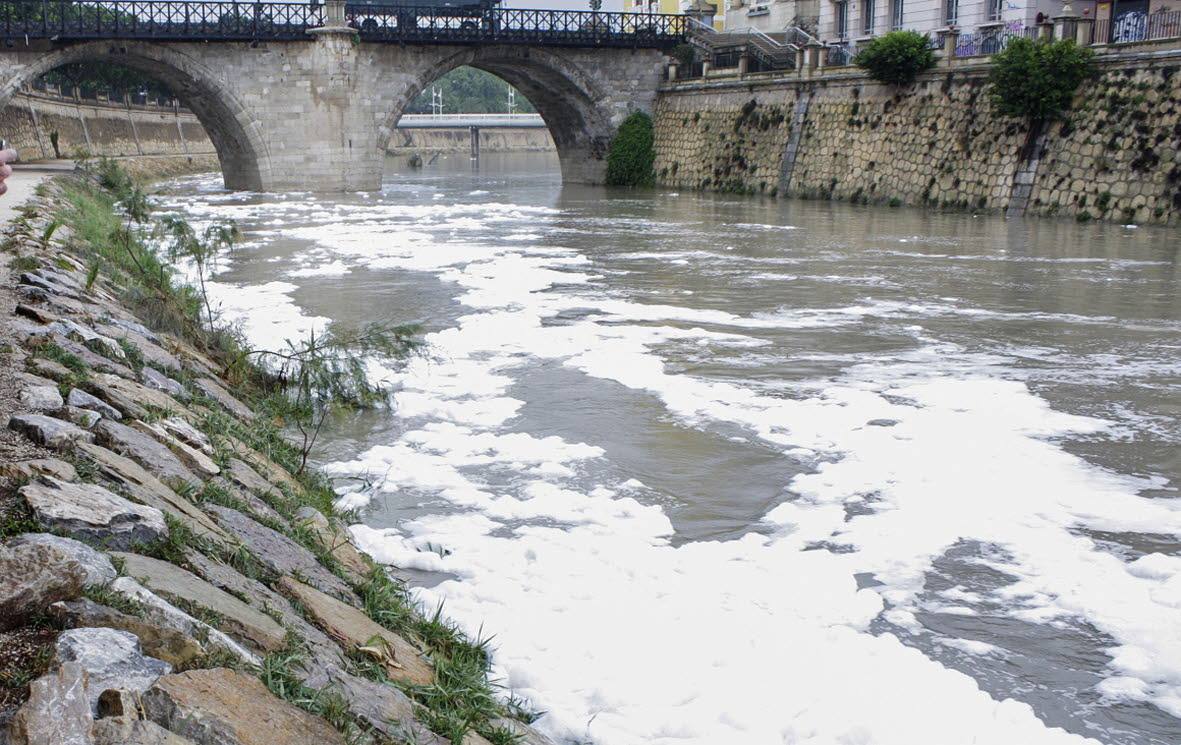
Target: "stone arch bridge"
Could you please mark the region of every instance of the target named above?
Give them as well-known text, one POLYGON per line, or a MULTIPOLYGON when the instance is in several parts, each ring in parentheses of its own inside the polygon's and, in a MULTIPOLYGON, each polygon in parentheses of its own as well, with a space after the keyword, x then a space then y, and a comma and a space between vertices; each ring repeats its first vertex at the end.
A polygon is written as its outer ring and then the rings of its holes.
POLYGON ((545 121, 556 144, 564 181, 601 184, 606 146, 619 123, 631 110, 652 110, 666 51, 686 36, 683 16, 565 11, 514 10, 476 6, 470 9, 367 5, 281 3, 183 2, 168 0, 17 0, 0 4, 0 106, 23 85, 64 63, 115 64, 138 69, 166 83, 202 122, 216 148, 227 188, 254 190, 362 191, 380 188, 384 147, 405 107, 429 84, 453 68, 468 64, 500 76, 528 97, 545 121))

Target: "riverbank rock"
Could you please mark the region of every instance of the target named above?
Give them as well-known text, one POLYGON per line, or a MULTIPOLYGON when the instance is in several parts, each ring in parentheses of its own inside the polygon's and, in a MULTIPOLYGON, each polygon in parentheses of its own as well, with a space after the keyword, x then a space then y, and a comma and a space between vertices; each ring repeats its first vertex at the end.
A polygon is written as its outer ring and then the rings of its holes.
POLYGON ((55 660, 60 663, 77 663, 85 670, 87 677, 87 696, 92 712, 97 713, 99 695, 110 687, 139 692, 143 692, 161 676, 170 673, 172 668, 166 662, 143 655, 138 638, 128 632, 105 628, 79 628, 65 631, 58 637, 55 647, 55 660))
POLYGON ((67 395, 66 402, 71 406, 94 411, 105 417, 116 420, 122 419, 122 415, 119 410, 93 395, 74 387, 67 395))
POLYGON ((344 738, 323 720, 299 709, 273 695, 257 678, 223 668, 198 670, 161 677, 142 697, 142 704, 147 718, 168 730, 201 745, 344 745, 344 738))
POLYGON ((171 563, 131 553, 116 553, 115 556, 123 561, 125 574, 134 578, 153 592, 184 600, 217 613, 224 621, 219 625, 221 630, 247 640, 264 651, 275 651, 284 647, 286 631, 282 626, 268 616, 193 574, 171 563))
POLYGON ((219 524, 251 549, 260 562, 275 574, 280 576, 298 574, 306 579, 308 583, 355 606, 360 606, 360 601, 344 581, 324 568, 310 551, 286 536, 265 526, 233 509, 216 505, 209 505, 208 509, 219 524))
POLYGON ((184 666, 201 656, 205 652, 197 640, 177 630, 130 615, 85 598, 54 603, 50 608, 51 614, 61 623, 70 627, 106 628, 129 632, 137 637, 145 654, 168 663, 174 667, 184 666))
POLYGON ((92 433, 69 422, 41 414, 21 414, 10 417, 8 425, 9 429, 19 432, 37 444, 54 449, 67 448, 78 442, 93 442, 95 438, 92 433))
POLYGON ((49 475, 64 481, 74 481, 77 477, 77 472, 73 465, 65 461, 53 458, 38 458, 0 464, 0 477, 24 480, 32 480, 41 475, 49 475))
POLYGON ((95 745, 195 745, 193 741, 170 732, 151 721, 139 720, 129 717, 106 717, 94 723, 93 734, 95 745))
POLYGON ((316 690, 327 683, 321 672, 329 666, 342 666, 346 664, 344 654, 338 645, 322 631, 308 622, 291 604, 287 599, 256 580, 246 577, 231 567, 208 557, 195 550, 188 550, 185 555, 186 562, 200 576, 213 585, 244 599, 257 609, 268 614, 277 614, 282 624, 296 633, 305 642, 308 654, 301 662, 306 674, 302 678, 305 683, 316 690))
POLYGON ((398 634, 378 624, 360 611, 314 588, 288 577, 283 577, 279 582, 279 589, 305 608, 310 617, 331 637, 339 641, 350 651, 361 650, 381 663, 392 680, 426 686, 434 680, 433 669, 421 655, 419 650, 398 634))
MULTIPOLYGON (((9 540, 8 546, 12 548, 23 546, 49 546, 61 552, 74 561, 82 568, 84 575, 83 585, 87 587, 104 585, 114 580, 118 574, 110 559, 104 554, 85 544, 72 539, 46 533, 26 533, 9 540)), ((7 576, 0 570, 0 577, 7 576)))
POLYGON ((305 506, 296 513, 296 523, 305 526, 333 556, 354 582, 363 582, 374 566, 357 550, 348 534, 337 525, 332 524, 324 514, 310 506, 305 506))
POLYGON ((65 482, 46 476, 38 481, 22 487, 18 492, 32 510, 35 520, 47 530, 63 532, 116 549, 127 549, 137 543, 150 543, 167 536, 168 530, 161 511, 152 507, 133 503, 97 485, 65 482))
POLYGON ((209 538, 224 544, 234 544, 234 539, 214 522, 205 512, 183 497, 135 462, 98 445, 84 444, 78 446, 76 452, 95 464, 104 478, 115 484, 136 499, 159 510, 183 523, 199 536, 209 538))
POLYGON ((255 413, 248 407, 227 391, 220 383, 209 377, 195 379, 193 384, 201 393, 215 401, 232 414, 237 417, 246 421, 252 421, 255 417, 255 413))
POLYGON ((284 499, 283 493, 261 476, 243 460, 236 458, 229 458, 226 476, 232 481, 248 491, 279 500, 284 499))
POLYGON ((95 426, 94 431, 99 444, 138 463, 166 484, 187 484, 199 486, 201 481, 192 471, 187 468, 175 454, 151 436, 141 431, 114 421, 104 420, 95 426))
POLYGON ((68 663, 30 683, 30 696, 14 717, 10 725, 9 740, 13 745, 94 745, 91 730, 93 722, 88 696, 86 675, 82 667, 75 663, 68 663))
POLYGON ((145 386, 165 393, 177 398, 182 399, 187 398, 187 393, 181 383, 165 375, 154 368, 144 366, 140 373, 140 379, 145 386))
POLYGON ((57 411, 65 405, 56 385, 32 385, 23 389, 19 396, 19 402, 22 408, 34 411, 57 411))
MULTIPOLYGON (((377 731, 398 741, 412 742, 416 745, 448 745, 449 741, 435 734, 415 718, 415 705, 407 695, 395 687, 381 684, 349 674, 336 665, 325 667, 322 672, 324 683, 321 687, 337 694, 347 703, 351 713, 377 731)), ((464 745, 470 745, 466 737, 464 745)))
POLYGON ((84 568, 66 552, 55 546, 44 543, 32 543, 0 546, 0 630, 20 626, 29 617, 41 612, 54 602, 79 597, 87 578, 84 568))
POLYGON ((159 410, 186 413, 185 408, 173 398, 164 392, 153 389, 133 381, 134 374, 129 369, 126 377, 118 375, 104 374, 93 375, 91 381, 98 396, 117 408, 126 416, 139 419, 149 418, 146 406, 151 406, 159 410))
POLYGON ((190 446, 174 436, 165 428, 157 423, 149 423, 141 421, 136 421, 131 426, 142 433, 153 438, 169 450, 188 468, 201 477, 206 479, 214 477, 221 473, 221 469, 215 464, 210 456, 190 446))
POLYGON ((223 650, 237 657, 247 664, 257 666, 261 664, 262 659, 221 631, 198 619, 152 592, 130 577, 121 576, 109 585, 110 589, 142 605, 147 619, 191 637, 201 639, 204 651, 208 652, 211 647, 223 650))

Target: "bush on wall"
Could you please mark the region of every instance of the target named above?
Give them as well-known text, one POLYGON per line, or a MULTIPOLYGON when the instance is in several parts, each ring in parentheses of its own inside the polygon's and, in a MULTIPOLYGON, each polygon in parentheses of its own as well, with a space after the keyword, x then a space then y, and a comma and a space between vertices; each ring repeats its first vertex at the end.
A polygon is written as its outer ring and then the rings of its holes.
POLYGON ((920 73, 935 66, 935 56, 925 36, 915 31, 892 31, 870 41, 854 58, 854 64, 863 69, 873 78, 886 84, 904 86, 911 84, 920 73))
POLYGON ((651 118, 645 113, 637 111, 629 115, 620 126, 610 145, 608 153, 606 181, 608 185, 623 186, 649 186, 653 184, 654 142, 653 126, 651 118))
POLYGON ((1093 53, 1091 49, 1077 46, 1073 40, 1049 41, 1018 38, 1012 40, 1004 50, 993 57, 989 80, 991 102, 1001 114, 1037 122, 1051 121, 1069 108, 1075 91, 1081 82, 1094 73, 1093 53))

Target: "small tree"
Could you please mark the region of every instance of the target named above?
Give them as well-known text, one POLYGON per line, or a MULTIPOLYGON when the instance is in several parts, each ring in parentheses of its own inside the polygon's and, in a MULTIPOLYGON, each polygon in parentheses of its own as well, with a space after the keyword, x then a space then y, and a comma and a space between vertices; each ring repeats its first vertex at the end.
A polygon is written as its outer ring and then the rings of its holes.
POLYGON ((183 257, 193 261, 197 272, 198 285, 202 303, 205 308, 209 332, 213 332, 215 328, 215 318, 207 292, 206 279, 209 264, 224 250, 229 248, 240 238, 241 234, 233 222, 223 222, 210 225, 199 235, 188 222, 178 216, 170 215, 164 217, 160 226, 165 235, 171 239, 169 246, 169 258, 174 261, 183 257))
POLYGON ((915 31, 892 31, 870 41, 854 58, 854 64, 867 71, 870 76, 879 81, 890 85, 905 86, 910 85, 920 73, 935 66, 935 57, 926 37, 915 31))
POLYGON ((655 157, 654 150, 654 137, 652 120, 647 114, 637 111, 629 115, 620 126, 612 141, 608 152, 606 181, 609 185, 624 186, 651 186, 654 180, 653 165, 655 157))
POLYGON ((1092 75, 1094 70, 1093 53, 1091 49, 1077 46, 1073 40, 1051 42, 1016 38, 1004 50, 993 57, 989 80, 991 102, 1002 115, 1028 119, 1035 123, 1050 121, 1069 108, 1075 92, 1081 82, 1092 75))

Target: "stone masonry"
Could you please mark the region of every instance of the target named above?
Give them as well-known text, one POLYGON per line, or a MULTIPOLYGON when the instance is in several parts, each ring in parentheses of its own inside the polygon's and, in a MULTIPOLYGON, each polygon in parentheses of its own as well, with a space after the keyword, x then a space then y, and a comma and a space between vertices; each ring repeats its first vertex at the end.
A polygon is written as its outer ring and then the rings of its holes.
POLYGON ((360 42, 349 28, 329 28, 313 33, 308 40, 252 44, 241 42, 196 43, 98 42, 63 46, 23 46, 0 51, 0 105, 7 104, 22 85, 65 63, 119 64, 142 70, 167 84, 202 123, 219 156, 226 185, 233 189, 348 191, 377 189, 380 185, 383 151, 405 106, 428 84, 455 67, 468 64, 498 74, 526 95, 546 120, 558 152, 566 181, 599 184, 604 178, 606 148, 616 128, 631 110, 651 111, 663 69, 664 55, 656 49, 594 49, 483 45, 397 45, 360 42))
POLYGON ((674 83, 662 89, 655 108, 656 182, 673 187, 967 210, 1007 211, 1011 205, 1030 214, 1168 224, 1181 220, 1181 164, 1175 158, 1181 137, 1181 52, 1154 56, 1114 55, 1099 59, 1100 76, 1079 89, 1073 108, 1062 121, 1049 124, 1039 140, 1024 122, 995 115, 987 95, 987 65, 976 64, 929 72, 906 90, 880 85, 855 72, 830 73, 818 78, 730 79, 674 83), (1032 173, 1033 182, 1027 203, 1015 198, 1014 185, 1022 169, 1032 173), (794 123, 800 127, 793 157, 788 156, 794 123))

